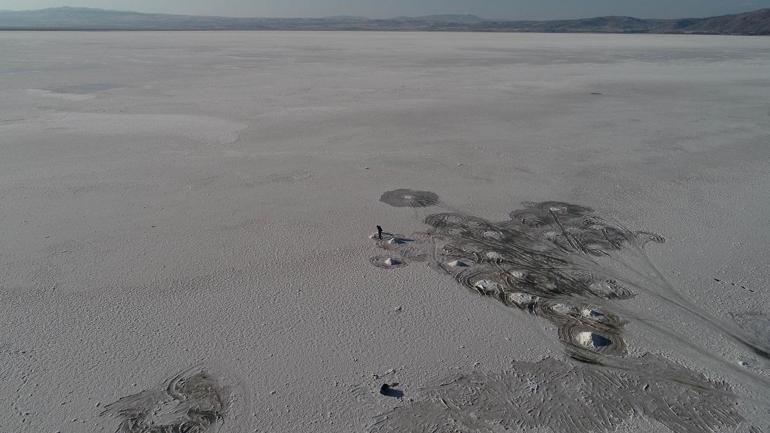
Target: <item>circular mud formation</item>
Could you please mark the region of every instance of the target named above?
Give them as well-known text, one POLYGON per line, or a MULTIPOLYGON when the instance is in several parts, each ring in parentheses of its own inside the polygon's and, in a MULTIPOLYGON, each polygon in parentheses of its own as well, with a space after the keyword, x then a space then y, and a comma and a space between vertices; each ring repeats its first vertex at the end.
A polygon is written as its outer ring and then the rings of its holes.
POLYGON ((371 237, 379 248, 387 250, 397 250, 403 248, 414 240, 404 236, 396 234, 384 233, 382 235, 382 239, 379 239, 376 234, 372 235, 371 237))
POLYGON ((395 269, 402 268, 408 265, 404 259, 396 257, 388 256, 375 256, 370 259, 370 263, 376 267, 389 270, 395 269))
POLYGON ((419 262, 427 260, 426 253, 417 245, 412 245, 418 242, 416 239, 406 237, 402 235, 389 233, 383 233, 381 240, 376 233, 369 237, 374 240, 377 247, 386 251, 390 254, 406 259, 413 262, 419 262))
POLYGON ((608 327, 604 327, 600 329, 588 325, 579 321, 567 323, 559 328, 558 333, 559 339, 566 347, 568 353, 571 357, 585 362, 598 363, 602 363, 602 357, 607 356, 622 356, 626 355, 626 346, 624 341, 619 332, 614 332, 608 327))
MULTIPOLYGON (((559 339, 569 356, 580 361, 597 364, 613 362, 613 357, 626 355, 626 344, 623 338, 624 327, 627 322, 612 312, 606 301, 633 298, 640 287, 607 277, 613 274, 590 256, 612 256, 624 265, 624 250, 636 255, 644 255, 643 246, 649 242, 663 242, 663 238, 651 232, 635 231, 597 215, 591 207, 557 201, 524 202, 522 208, 509 212, 510 220, 497 222, 461 212, 444 212, 427 215, 423 221, 429 228, 417 234, 407 236, 386 233, 374 242, 385 255, 372 258, 372 264, 383 269, 394 269, 406 265, 400 261, 427 261, 431 268, 449 276, 472 293, 495 299, 505 305, 547 320, 557 327, 559 339)), ((383 194, 381 201, 397 207, 422 207, 438 203, 438 196, 429 192, 400 189, 383 194)))
POLYGON ((463 233, 462 230, 480 229, 489 230, 493 230, 494 226, 486 220, 478 217, 456 213, 441 213, 430 215, 424 219, 424 223, 436 229, 446 231, 446 233, 454 233, 449 230, 458 229, 461 231, 455 233, 459 234, 463 233))
POLYGON ((588 286, 588 292, 600 298, 607 299, 631 299, 637 295, 630 289, 621 284, 615 280, 611 279, 605 279, 603 280, 592 281, 588 286))
POLYGON ((423 207, 428 207, 433 206, 439 203, 439 199, 438 195, 432 192, 407 189, 396 189, 398 190, 389 191, 382 194, 380 201, 394 207, 410 207, 414 208, 423 207))

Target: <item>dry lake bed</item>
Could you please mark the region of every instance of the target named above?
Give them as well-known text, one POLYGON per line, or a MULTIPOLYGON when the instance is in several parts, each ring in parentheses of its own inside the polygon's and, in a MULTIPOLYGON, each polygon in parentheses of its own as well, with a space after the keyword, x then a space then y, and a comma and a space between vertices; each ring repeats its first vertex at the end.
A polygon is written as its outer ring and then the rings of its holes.
POLYGON ((415 33, 183 32, 1 32, 0 37, 0 433, 323 432, 671 432, 770 432, 770 264, 770 39, 760 37, 415 33))

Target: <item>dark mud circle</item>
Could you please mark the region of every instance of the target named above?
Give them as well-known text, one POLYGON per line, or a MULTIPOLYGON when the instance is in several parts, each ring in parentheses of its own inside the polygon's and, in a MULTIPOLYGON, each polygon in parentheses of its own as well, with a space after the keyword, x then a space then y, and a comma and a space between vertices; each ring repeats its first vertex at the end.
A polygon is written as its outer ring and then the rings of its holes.
POLYGON ((396 190, 386 192, 381 196, 380 201, 395 207, 427 207, 435 205, 439 203, 439 198, 437 194, 427 191, 420 191, 408 189, 398 189, 396 190))

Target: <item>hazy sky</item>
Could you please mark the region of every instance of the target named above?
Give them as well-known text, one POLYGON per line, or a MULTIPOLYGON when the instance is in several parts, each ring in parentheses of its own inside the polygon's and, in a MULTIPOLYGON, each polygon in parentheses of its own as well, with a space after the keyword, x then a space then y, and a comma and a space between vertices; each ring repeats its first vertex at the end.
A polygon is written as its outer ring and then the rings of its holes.
POLYGON ((526 19, 543 19, 585 17, 608 15, 627 15, 645 18, 660 18, 697 17, 741 12, 770 6, 770 0, 0 0, 0 9, 22 10, 55 7, 64 5, 150 12, 236 16, 281 16, 288 17, 307 16, 356 15, 377 18, 403 15, 448 14, 474 14, 487 18, 526 19))

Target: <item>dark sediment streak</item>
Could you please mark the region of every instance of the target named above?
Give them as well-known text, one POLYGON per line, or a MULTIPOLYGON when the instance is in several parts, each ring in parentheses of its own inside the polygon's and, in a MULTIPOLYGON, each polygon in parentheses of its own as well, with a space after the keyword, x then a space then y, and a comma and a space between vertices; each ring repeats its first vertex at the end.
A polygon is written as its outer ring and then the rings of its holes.
MULTIPOLYGON (((764 347, 770 347, 770 317, 762 313, 756 312, 749 312, 745 313, 732 313, 731 316, 738 326, 754 337, 755 340, 764 343, 764 347)), ((754 347, 753 350, 755 354, 767 360, 770 360, 770 354, 762 347, 754 347)))

